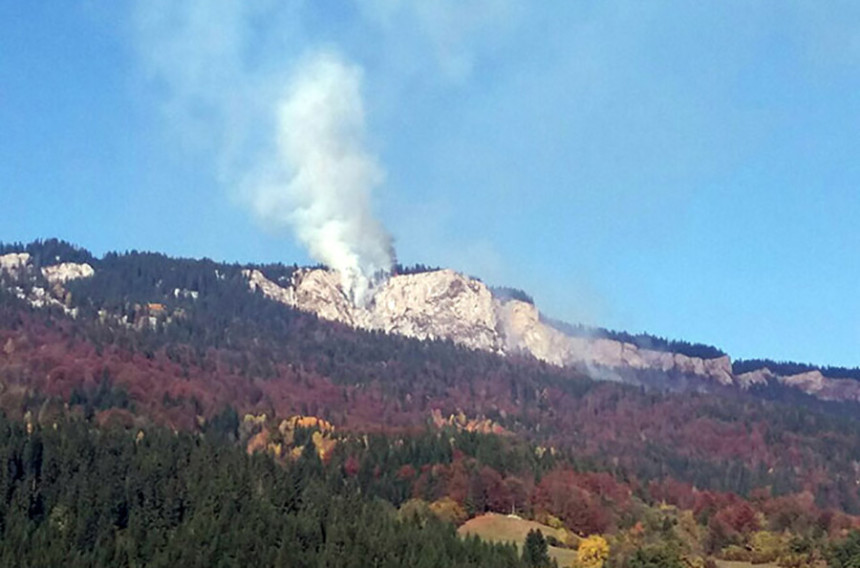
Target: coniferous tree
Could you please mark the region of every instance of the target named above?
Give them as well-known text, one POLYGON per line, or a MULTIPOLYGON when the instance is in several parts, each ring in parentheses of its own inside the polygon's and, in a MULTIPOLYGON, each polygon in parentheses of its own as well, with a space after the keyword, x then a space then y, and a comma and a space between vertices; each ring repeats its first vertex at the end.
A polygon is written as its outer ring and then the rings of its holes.
POLYGON ((550 564, 550 559, 548 553, 548 545, 545 538, 540 530, 531 529, 528 533, 524 544, 522 557, 526 566, 530 568, 549 568, 550 564))

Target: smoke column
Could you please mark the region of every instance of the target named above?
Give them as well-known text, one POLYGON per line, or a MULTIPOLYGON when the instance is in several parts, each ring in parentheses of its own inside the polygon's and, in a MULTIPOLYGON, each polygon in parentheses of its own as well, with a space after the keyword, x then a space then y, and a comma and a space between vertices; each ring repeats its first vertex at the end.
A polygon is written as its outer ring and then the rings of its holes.
MULTIPOLYGON (((365 146, 365 114, 361 93, 362 69, 331 50, 316 50, 288 71, 296 54, 315 44, 315 29, 306 23, 316 3, 303 1, 247 2, 228 0, 139 0, 133 3, 134 40, 143 72, 162 101, 167 122, 183 146, 212 153, 216 177, 225 187, 235 188, 260 221, 271 227, 291 229, 312 258, 340 272, 345 293, 358 305, 369 301, 374 284, 391 270, 395 260, 391 237, 372 213, 372 193, 384 180, 384 171, 365 146)), ((359 0, 349 37, 364 37, 363 31, 375 34, 377 63, 393 84, 408 84, 415 72, 445 81, 466 79, 478 53, 488 50, 509 22, 517 22, 520 0, 441 0, 432 4, 415 0, 359 0)))
POLYGON ((277 164, 263 181, 251 188, 255 212, 269 223, 291 226, 300 242, 305 245, 313 258, 340 272, 346 294, 358 305, 366 304, 374 284, 389 273, 395 261, 392 239, 372 213, 370 192, 384 180, 384 173, 374 157, 364 149, 365 118, 360 88, 362 75, 361 69, 345 62, 335 53, 326 51, 314 54, 300 63, 277 107, 277 164))

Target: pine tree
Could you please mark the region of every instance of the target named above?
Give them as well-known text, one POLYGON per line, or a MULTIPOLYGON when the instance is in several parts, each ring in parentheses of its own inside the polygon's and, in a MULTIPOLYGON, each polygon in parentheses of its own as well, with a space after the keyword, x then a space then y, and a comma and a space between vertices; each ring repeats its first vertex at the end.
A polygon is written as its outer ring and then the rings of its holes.
POLYGON ((550 566, 550 559, 548 555, 548 545, 541 531, 533 529, 529 531, 525 541, 523 553, 523 560, 526 566, 530 568, 546 568, 550 566))

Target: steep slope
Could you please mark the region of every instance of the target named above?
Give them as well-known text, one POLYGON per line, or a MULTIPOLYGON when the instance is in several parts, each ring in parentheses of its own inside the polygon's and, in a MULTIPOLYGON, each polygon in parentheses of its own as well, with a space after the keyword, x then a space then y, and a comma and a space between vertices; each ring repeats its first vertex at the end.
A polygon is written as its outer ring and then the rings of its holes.
MULTIPOLYGON (((533 306, 490 297, 488 313, 485 289, 454 274, 435 274, 441 285, 426 287, 426 297, 462 309, 447 325, 478 322, 493 330, 496 352, 440 341, 417 340, 398 333, 379 333, 328 320, 284 304, 303 298, 330 298, 345 316, 372 323, 384 306, 369 306, 363 314, 338 301, 336 279, 327 288, 318 283, 299 296, 290 284, 310 272, 277 265, 248 267, 138 253, 91 259, 33 253, 25 278, 0 289, 0 408, 10 416, 33 418, 48 426, 58 406, 100 422, 117 422, 131 427, 156 422, 180 430, 201 430, 228 417, 248 414, 278 423, 298 414, 322 417, 341 431, 416 431, 433 424, 478 432, 498 432, 538 444, 551 458, 554 452, 568 452, 602 470, 622 472, 643 482, 673 478, 696 486, 746 494, 753 488, 773 487, 775 496, 809 490, 821 503, 859 512, 856 458, 860 431, 849 407, 803 399, 788 405, 754 398, 733 387, 713 388, 718 395, 659 392, 589 379, 571 366, 555 366, 521 355, 505 343, 514 336, 520 346, 534 332, 533 345, 546 345, 546 338, 568 341, 541 327, 533 306), (26 295, 35 287, 54 290, 41 269, 66 262, 91 265, 93 275, 65 282, 60 307, 35 308, 26 295), (249 291, 249 271, 259 270, 281 302, 249 291), (11 291, 17 286, 24 290, 24 299, 11 291), (494 301, 512 313, 496 312, 494 301)), ((427 310, 418 305, 402 310, 392 322, 414 334, 468 333, 456 328, 422 327, 427 310)), ((423 279, 406 278, 415 285, 423 279)))
POLYGON ((523 352, 553 365, 650 370, 686 374, 728 385, 733 383, 730 358, 726 357, 707 359, 640 348, 632 344, 610 339, 570 336, 543 322, 536 307, 522 300, 495 297, 484 283, 447 269, 392 277, 380 284, 368 306, 352 306, 342 289, 338 275, 330 271, 316 269, 296 271, 288 285, 282 286, 270 280, 259 270, 245 270, 250 287, 271 299, 317 315, 322 318, 369 330, 376 330, 422 339, 447 339, 470 348, 502 353, 523 352))
POLYGON ((63 262, 39 268, 35 265, 30 254, 25 252, 0 255, 0 284, 12 292, 19 298, 26 301, 35 308, 57 307, 72 315, 76 312, 68 307, 68 294, 63 285, 71 281, 91 277, 95 274, 93 267, 86 263, 63 262))
POLYGON ((382 331, 420 339, 448 339, 471 348, 497 352, 503 350, 503 342, 498 330, 498 304, 486 286, 451 270, 446 270, 399 276, 388 279, 376 291, 368 306, 355 306, 349 301, 340 284, 340 277, 334 272, 317 269, 296 271, 289 286, 283 287, 267 279, 259 270, 245 270, 251 289, 259 290, 269 298, 317 315, 324 319, 341 322, 357 328, 382 331))
MULTIPOLYGON (((295 269, 275 283, 258 268, 245 268, 242 274, 251 290, 258 290, 267 298, 325 319, 357 328, 424 340, 445 339, 466 347, 501 354, 523 353, 553 365, 577 368, 596 378, 631 381, 631 373, 647 372, 654 376, 681 376, 696 379, 705 385, 731 386, 746 390, 777 384, 823 400, 860 402, 860 382, 852 378, 830 377, 817 368, 791 373, 773 371, 766 366, 733 374, 729 356, 697 357, 666 350, 649 349, 630 342, 598 335, 565 333, 565 327, 547 324, 533 303, 508 296, 495 296, 484 283, 450 270, 439 270, 393 276, 378 286, 367 306, 355 307, 344 294, 338 274, 323 269, 295 269)), ((91 255, 79 249, 61 250, 64 254, 42 254, 40 249, 27 245, 38 254, 15 252, 0 255, 0 280, 7 289, 36 308, 55 307, 74 317, 77 309, 67 288, 70 282, 92 279, 96 272, 91 255)), ((145 306, 136 311, 135 323, 157 324, 157 313, 148 313, 145 306)), ((197 297, 199 291, 176 286, 168 291, 175 297, 197 297)), ((215 269, 215 278, 223 278, 229 270, 215 269)), ((161 301, 157 295, 150 300, 161 301)))
POLYGON ((299 269, 282 285, 269 279, 259 269, 245 269, 243 273, 250 287, 270 299, 326 319, 362 329, 382 332, 420 339, 446 339, 469 348, 502 354, 525 353, 550 364, 583 369, 594 378, 622 379, 618 372, 648 372, 685 376, 721 386, 733 386, 745 390, 777 383, 823 400, 838 401, 860 401, 860 381, 826 376, 819 370, 790 374, 777 374, 766 368, 734 374, 730 356, 697 357, 671 351, 645 348, 630 342, 589 334, 573 335, 545 322, 534 303, 508 297, 498 297, 482 282, 448 269, 393 276, 380 284, 366 306, 354 306, 343 291, 337 273, 322 269, 299 269))

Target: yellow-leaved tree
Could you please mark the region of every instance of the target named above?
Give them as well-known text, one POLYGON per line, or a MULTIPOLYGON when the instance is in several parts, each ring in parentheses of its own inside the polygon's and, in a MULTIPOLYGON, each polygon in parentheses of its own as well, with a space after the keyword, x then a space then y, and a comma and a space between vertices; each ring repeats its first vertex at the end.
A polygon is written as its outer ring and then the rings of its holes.
POLYGON ((609 546, 606 540, 600 535, 593 535, 584 539, 580 542, 577 554, 577 562, 576 566, 579 568, 601 568, 609 555, 609 546))

